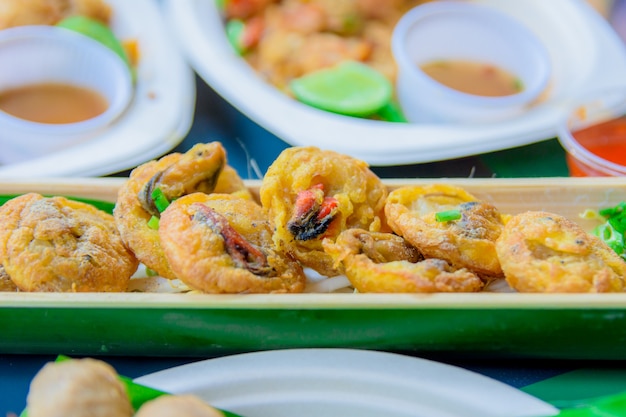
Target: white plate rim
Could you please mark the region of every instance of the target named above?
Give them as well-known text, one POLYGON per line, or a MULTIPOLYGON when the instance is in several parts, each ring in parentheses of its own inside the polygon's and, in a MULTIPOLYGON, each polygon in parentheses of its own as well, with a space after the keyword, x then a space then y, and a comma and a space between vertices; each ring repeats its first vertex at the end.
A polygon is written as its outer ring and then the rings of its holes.
POLYGON ((187 63, 162 15, 161 4, 156 0, 107 0, 113 11, 111 28, 122 39, 136 38, 139 44, 140 54, 135 95, 132 102, 121 117, 116 120, 106 131, 77 145, 46 155, 10 164, 0 165, 0 178, 92 176, 108 175, 128 169, 165 153, 179 144, 192 126, 196 95, 194 73, 187 63))
MULTIPOLYGON (((501 417, 550 416, 558 411, 555 407, 501 382, 462 368, 426 359, 382 351, 336 348, 297 348, 245 353, 204 360, 156 372, 137 378, 135 382, 175 394, 196 394, 216 407, 243 414, 249 417, 288 416, 280 407, 292 400, 292 391, 302 384, 310 388, 310 394, 298 394, 303 401, 324 402, 323 398, 345 395, 347 399, 358 390, 362 396, 348 401, 369 401, 366 397, 379 397, 383 402, 388 394, 390 407, 406 401, 415 405, 418 397, 436 415, 455 416, 454 410, 463 410, 465 416, 501 417)), ((319 411, 309 407, 304 415, 315 415, 319 411)))
POLYGON ((313 145, 352 155, 376 166, 411 164, 456 158, 526 145, 555 137, 558 125, 577 96, 585 96, 589 92, 623 85, 622 75, 626 69, 626 53, 621 40, 606 21, 598 15, 582 0, 555 0, 548 2, 529 0, 522 2, 499 2, 495 0, 472 0, 490 4, 508 13, 523 11, 533 18, 524 23, 531 23, 537 13, 543 13, 558 30, 564 39, 586 46, 585 61, 559 63, 577 72, 566 79, 565 93, 557 93, 550 99, 520 117, 504 122, 487 125, 392 124, 344 117, 316 110, 291 100, 259 78, 229 46, 224 36, 219 14, 214 2, 202 0, 164 0, 172 24, 189 61, 200 77, 242 113, 290 145, 299 146, 313 145), (584 25, 564 23, 573 21, 584 25))

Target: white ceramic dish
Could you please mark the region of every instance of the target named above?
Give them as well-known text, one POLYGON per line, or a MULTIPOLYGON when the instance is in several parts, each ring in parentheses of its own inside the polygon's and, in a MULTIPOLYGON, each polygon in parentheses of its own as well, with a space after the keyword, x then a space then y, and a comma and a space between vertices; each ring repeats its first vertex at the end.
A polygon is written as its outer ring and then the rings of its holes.
POLYGON ((359 157, 374 165, 393 165, 442 160, 519 146, 555 137, 557 126, 572 101, 580 93, 626 82, 623 76, 626 71, 626 54, 622 42, 607 22, 583 0, 521 1, 472 0, 490 5, 521 20, 544 42, 551 57, 553 74, 550 84, 550 93, 543 102, 521 116, 505 122, 475 126, 455 124, 444 125, 426 124, 392 124, 346 117, 323 112, 293 101, 260 79, 254 72, 232 49, 226 39, 216 2, 208 0, 166 0, 164 4, 175 30, 191 64, 201 77, 228 101, 253 120, 288 143, 294 145, 315 145, 359 157))
POLYGON ((545 89, 550 78, 550 58, 542 42, 519 21, 490 7, 484 7, 473 2, 441 1, 424 3, 405 14, 395 27, 391 43, 393 54, 398 66, 396 88, 398 100, 407 119, 415 123, 441 122, 448 123, 491 123, 519 116, 538 99, 545 89), (514 75, 524 88, 516 93, 501 97, 488 97, 464 93, 437 82, 421 69, 422 65, 439 61, 458 61, 487 63, 514 75))
POLYGON ((49 83, 57 83, 82 87, 99 93, 106 101, 108 106, 103 113, 89 119, 73 123, 41 123, 16 117, 0 110, 0 124, 4 126, 0 133, 0 163, 8 163, 21 161, 48 154, 90 139, 102 133, 122 114, 132 99, 133 89, 131 75, 126 63, 110 49, 89 37, 61 28, 43 25, 15 27, 0 31, 0 61, 4 63, 0 69, 0 87, 3 91, 26 86, 49 83))
POLYGON ((556 414, 556 408, 505 384, 481 375, 456 367, 428 360, 384 352, 344 349, 291 349, 241 354, 202 361, 158 372, 138 378, 135 382, 173 393, 191 393, 199 396, 214 406, 249 417, 316 417, 321 416, 400 417, 455 417, 496 417, 547 416, 556 414))
POLYGON ((33 177, 91 176, 105 175, 125 170, 163 154, 175 147, 186 135, 192 123, 195 101, 195 82, 193 72, 184 59, 165 23, 157 0, 107 0, 113 10, 112 29, 120 39, 136 39, 139 45, 140 61, 137 70, 137 83, 132 102, 122 115, 103 133, 83 143, 39 157, 20 162, 0 165, 0 178, 33 177))

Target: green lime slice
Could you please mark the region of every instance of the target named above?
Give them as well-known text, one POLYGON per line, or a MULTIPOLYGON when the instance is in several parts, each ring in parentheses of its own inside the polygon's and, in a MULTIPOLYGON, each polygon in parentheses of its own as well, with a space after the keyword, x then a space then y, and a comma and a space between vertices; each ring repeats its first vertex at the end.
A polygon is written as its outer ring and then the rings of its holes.
POLYGON ((317 71, 293 80, 289 85, 297 100, 314 107, 331 112, 352 116, 363 117, 373 115, 389 103, 392 97, 393 89, 391 82, 382 74, 368 65, 354 61, 346 61, 334 67, 317 71))
POLYGON ((114 51, 128 66, 132 70, 130 61, 124 48, 121 43, 109 27, 98 21, 84 16, 71 16, 60 21, 56 26, 71 30, 82 34, 96 40, 114 51))

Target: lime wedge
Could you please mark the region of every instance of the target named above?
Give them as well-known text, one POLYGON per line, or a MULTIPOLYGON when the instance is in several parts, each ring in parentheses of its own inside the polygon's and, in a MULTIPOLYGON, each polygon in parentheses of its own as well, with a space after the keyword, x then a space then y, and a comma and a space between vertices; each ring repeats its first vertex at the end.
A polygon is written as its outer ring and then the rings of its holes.
POLYGON ((334 67, 320 70, 295 79, 290 83, 290 87, 297 100, 314 107, 331 112, 352 116, 363 117, 373 115, 389 103, 392 97, 393 89, 391 82, 382 74, 368 65, 354 61, 346 61, 334 67))
POLYGON ((96 40, 114 51, 132 70, 130 62, 125 50, 121 43, 109 27, 99 21, 83 16, 71 16, 60 21, 56 26, 75 31, 96 40))

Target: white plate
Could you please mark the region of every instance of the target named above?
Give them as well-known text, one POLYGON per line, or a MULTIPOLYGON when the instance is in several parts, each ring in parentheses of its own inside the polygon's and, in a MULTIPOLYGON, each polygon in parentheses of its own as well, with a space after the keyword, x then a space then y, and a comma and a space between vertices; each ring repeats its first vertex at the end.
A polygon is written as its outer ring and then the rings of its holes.
POLYGON ((113 10, 112 29, 120 39, 138 39, 140 58, 137 70, 137 83, 133 101, 121 117, 105 132, 82 143, 52 154, 17 163, 0 165, 0 178, 19 177, 97 176, 123 171, 167 152, 180 143, 191 127, 195 102, 195 82, 193 72, 188 65, 163 19, 159 3, 155 0, 107 0, 113 10))
POLYGON ((257 123, 291 145, 314 145, 352 155, 375 165, 390 165, 436 161, 514 147, 555 137, 557 125, 573 98, 590 90, 626 83, 626 53, 620 39, 607 22, 582 0, 530 0, 522 1, 474 0, 494 6, 520 19, 545 42, 551 55, 553 66, 552 89, 546 100, 520 117, 496 124, 474 125, 395 124, 351 118, 320 111, 291 100, 259 78, 243 59, 236 55, 226 40, 220 15, 214 0, 167 0, 165 5, 181 44, 196 72, 213 88, 229 102, 257 123))
POLYGON ((398 417, 454 417, 510 417, 555 415, 557 411, 554 407, 507 385, 481 375, 456 367, 423 359, 383 352, 345 349, 287 349, 243 354, 202 361, 169 369, 138 378, 136 382, 175 394, 190 393, 197 395, 214 406, 249 417, 317 417, 321 416, 398 417))

